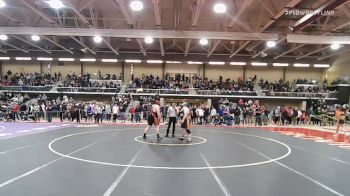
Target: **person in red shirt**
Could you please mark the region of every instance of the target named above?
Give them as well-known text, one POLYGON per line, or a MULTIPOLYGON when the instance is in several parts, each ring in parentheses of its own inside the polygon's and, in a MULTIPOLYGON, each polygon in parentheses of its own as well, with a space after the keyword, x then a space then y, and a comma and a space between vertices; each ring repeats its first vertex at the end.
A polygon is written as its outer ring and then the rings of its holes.
POLYGON ((129 110, 129 111, 131 115, 131 120, 130 118, 131 122, 133 122, 135 114, 135 108, 133 105, 129 110))
POLYGON ((16 118, 19 120, 19 113, 20 107, 18 103, 14 103, 12 109, 12 117, 15 122, 16 118))

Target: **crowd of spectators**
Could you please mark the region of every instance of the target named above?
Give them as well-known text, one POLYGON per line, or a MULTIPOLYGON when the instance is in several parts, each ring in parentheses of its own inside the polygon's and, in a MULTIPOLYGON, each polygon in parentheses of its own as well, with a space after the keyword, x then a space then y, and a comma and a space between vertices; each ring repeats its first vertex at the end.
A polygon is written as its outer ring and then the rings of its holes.
MULTIPOLYGON (((129 95, 113 97, 109 102, 99 102, 94 100, 88 101, 76 101, 71 97, 66 96, 50 98, 43 93, 35 97, 30 97, 26 94, 3 93, 1 96, 1 102, 0 119, 8 121, 25 120, 40 121, 40 119, 44 119, 50 123, 55 116, 60 121, 70 121, 95 123, 108 122, 114 122, 118 119, 122 122, 129 120, 136 123, 145 122, 149 113, 151 106, 154 101, 154 96, 142 96, 135 98, 129 95)), ((214 102, 211 108, 203 104, 190 104, 191 120, 192 124, 205 125, 209 124, 216 125, 225 125, 229 126, 236 125, 252 125, 259 126, 271 124, 288 125, 324 125, 322 121, 319 117, 323 114, 334 118, 336 105, 327 105, 323 99, 310 101, 308 109, 304 110, 296 107, 278 106, 271 107, 267 105, 261 104, 259 100, 251 99, 234 101, 226 99, 221 99, 214 102)), ((162 122, 166 123, 168 119, 168 109, 171 104, 166 104, 161 107, 162 122)), ((181 104, 177 104, 176 109, 178 116, 179 121, 180 117, 181 104)), ((349 116, 348 106, 345 113, 349 116)), ((334 120, 329 122, 334 125, 334 120)))
POLYGON ((52 98, 48 98, 45 94, 41 94, 38 96, 30 98, 27 94, 23 95, 21 94, 3 93, 1 96, 1 102, 0 119, 6 121, 27 120, 31 120, 39 123, 41 118, 48 122, 52 122, 53 117, 57 117, 62 122, 66 119, 69 121, 81 122, 81 120, 85 120, 85 122, 96 123, 100 123, 103 121, 114 122, 118 119, 125 123, 126 118, 125 113, 129 104, 130 99, 125 96, 112 97, 111 101, 105 102, 99 102, 95 100, 87 101, 76 101, 71 97, 65 96, 52 98))
POLYGON ((147 75, 143 74, 141 78, 133 78, 129 85, 128 84, 128 88, 133 89, 139 89, 134 91, 137 92, 148 92, 147 88, 148 89, 155 89, 160 90, 167 93, 186 93, 188 92, 189 84, 189 79, 183 75, 179 74, 176 74, 175 77, 172 77, 168 74, 165 75, 162 80, 159 76, 147 75))
POLYGON ((255 94, 254 89, 254 83, 256 79, 256 77, 247 79, 246 81, 241 80, 243 79, 238 79, 237 81, 229 79, 223 80, 222 76, 221 75, 217 81, 216 81, 206 78, 203 79, 199 77, 193 77, 192 79, 193 87, 199 90, 199 94, 219 94, 228 95, 233 93, 236 94, 249 94, 253 95, 255 94))
POLYGON ((1 86, 46 86, 69 87, 84 87, 107 88, 116 88, 120 87, 120 82, 118 82, 116 75, 112 75, 108 74, 109 75, 104 76, 99 72, 96 77, 98 79, 91 79, 91 74, 86 74, 81 76, 74 73, 68 75, 64 77, 60 72, 51 74, 49 73, 45 73, 41 74, 37 73, 13 73, 9 70, 4 77, 3 75, 1 82, 1 86))
MULTIPOLYGON (((147 75, 143 74, 140 78, 136 78, 132 77, 132 79, 128 86, 128 92, 145 92, 154 93, 154 89, 161 93, 178 94, 188 94, 190 86, 197 90, 197 94, 208 95, 257 95, 257 89, 254 87, 260 87, 261 91, 261 95, 284 95, 287 93, 295 93, 290 96, 310 96, 316 93, 328 93, 327 80, 320 83, 314 80, 298 79, 291 82, 287 81, 281 79, 273 82, 262 79, 258 80, 256 75, 245 80, 241 78, 237 80, 231 79, 225 79, 221 76, 216 80, 194 76, 190 77, 183 74, 179 74, 171 75, 167 74, 162 77, 152 75, 147 75)), ((63 76, 60 72, 51 74, 49 73, 42 74, 34 73, 13 73, 9 70, 6 75, 2 78, 0 86, 19 86, 23 87, 42 86, 55 86, 62 91, 69 91, 72 87, 76 87, 94 89, 91 91, 106 91, 106 89, 118 89, 114 92, 119 92, 121 84, 116 75, 109 74, 104 76, 99 72, 94 75, 98 80, 91 79, 91 74, 82 75, 70 74, 63 76)), ((89 91, 84 89, 81 91, 89 91)))

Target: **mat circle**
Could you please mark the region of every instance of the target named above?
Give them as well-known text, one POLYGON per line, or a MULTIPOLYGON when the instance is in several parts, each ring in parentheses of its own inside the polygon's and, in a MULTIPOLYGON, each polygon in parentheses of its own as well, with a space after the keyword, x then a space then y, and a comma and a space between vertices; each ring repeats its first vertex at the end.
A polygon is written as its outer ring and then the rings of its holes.
POLYGON ((185 141, 186 139, 184 141, 180 141, 179 142, 178 137, 171 138, 173 137, 165 138, 163 136, 163 138, 157 141, 156 137, 155 139, 155 134, 151 134, 153 135, 148 135, 146 140, 142 138, 144 136, 139 136, 135 137, 135 141, 140 143, 152 145, 161 146, 190 146, 202 144, 206 142, 207 141, 206 138, 201 137, 197 136, 192 136, 192 142, 189 142, 185 141), (164 143, 164 141, 176 141, 179 143, 164 143), (154 137, 154 139, 152 140, 147 139, 150 137, 154 137))
POLYGON ((238 168, 243 167, 256 166, 271 163, 283 159, 287 157, 291 154, 291 148, 286 144, 277 140, 260 136, 234 132, 214 130, 201 130, 207 132, 211 132, 231 134, 244 136, 257 138, 277 143, 284 147, 288 151, 284 155, 264 161, 255 162, 243 164, 229 165, 214 166, 196 167, 179 167, 157 166, 145 165, 127 164, 123 164, 107 162, 97 161, 75 157, 70 154, 64 154, 57 151, 51 146, 55 143, 66 138, 80 135, 112 131, 117 131, 115 130, 100 130, 98 131, 94 131, 84 132, 66 135, 55 139, 51 141, 48 145, 49 150, 54 153, 62 157, 63 157, 83 162, 102 165, 118 167, 124 167, 137 168, 148 169, 171 170, 200 170, 221 169, 238 168))

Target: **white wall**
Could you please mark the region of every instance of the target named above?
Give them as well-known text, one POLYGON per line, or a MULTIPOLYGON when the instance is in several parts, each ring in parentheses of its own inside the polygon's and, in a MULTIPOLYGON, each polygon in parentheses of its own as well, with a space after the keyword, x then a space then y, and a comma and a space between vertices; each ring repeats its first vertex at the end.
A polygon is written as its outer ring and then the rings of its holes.
POLYGON ((205 76, 209 79, 218 80, 221 75, 225 81, 226 78, 227 79, 229 79, 237 81, 239 79, 237 78, 243 77, 243 67, 241 66, 236 66, 226 65, 222 66, 218 65, 206 65, 205 76))
POLYGON ((325 78, 329 81, 327 82, 331 82, 335 80, 340 77, 350 77, 350 53, 348 52, 342 55, 338 56, 334 61, 329 69, 324 72, 323 77, 324 78, 325 78))
POLYGON ((33 73, 35 72, 40 73, 40 62, 34 61, 17 61, 11 62, 3 61, 3 74, 7 74, 5 73, 10 70, 14 73, 33 73))
POLYGON ((166 64, 165 67, 165 73, 194 73, 198 74, 198 69, 202 67, 202 65, 197 65, 181 64, 166 64))
POLYGON ((277 81, 283 78, 283 70, 282 68, 270 67, 252 67, 248 66, 246 72, 246 78, 253 78, 256 74, 258 80, 262 79, 267 80, 270 82, 275 81, 277 81))
POLYGON ((97 72, 101 71, 102 75, 109 74, 114 74, 118 77, 120 74, 122 70, 121 64, 119 63, 103 63, 99 62, 91 63, 85 62, 84 65, 83 70, 84 74, 88 73, 92 74, 99 73, 97 72))
POLYGON ((296 79, 304 79, 322 81, 323 69, 302 68, 294 68, 292 69, 287 69, 286 74, 286 80, 288 81, 292 81, 296 79))

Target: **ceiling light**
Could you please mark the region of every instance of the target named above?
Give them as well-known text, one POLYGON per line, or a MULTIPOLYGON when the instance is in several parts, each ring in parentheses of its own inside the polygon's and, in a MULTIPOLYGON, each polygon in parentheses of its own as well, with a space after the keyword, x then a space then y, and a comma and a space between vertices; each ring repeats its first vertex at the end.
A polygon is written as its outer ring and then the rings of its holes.
POLYGON ((179 64, 183 62, 179 61, 166 61, 166 63, 171 64, 179 64))
POLYGON ((218 4, 215 4, 213 8, 214 12, 219 14, 224 13, 225 13, 227 9, 225 4, 221 3, 216 3, 218 4))
POLYGON ((76 60, 73 58, 59 58, 58 61, 66 61, 69 62, 67 61, 71 62, 76 60))
POLYGON ((52 61, 53 59, 54 58, 46 57, 38 57, 37 60, 40 61, 52 61))
POLYGON ((210 60, 209 65, 225 65, 225 62, 211 61, 210 60))
POLYGON ((143 8, 143 2, 138 0, 135 0, 130 3, 130 8, 134 11, 141 11, 143 8))
POLYGON ((118 59, 101 59, 102 62, 110 63, 114 63, 118 62, 118 59))
POLYGON ((309 67, 310 65, 310 64, 296 63, 292 66, 297 67, 309 67))
POLYGON ((147 60, 147 64, 148 63, 160 64, 164 62, 161 60, 147 60))
POLYGON ((287 67, 290 65, 287 63, 273 63, 273 66, 276 67, 287 67))
POLYGON ((51 8, 58 9, 64 8, 65 6, 62 2, 61 0, 50 0, 45 2, 48 3, 51 8))
POLYGON ((252 62, 251 65, 254 66, 267 66, 267 63, 257 62, 252 62))
POLYGON ((246 62, 230 62, 230 65, 242 65, 242 66, 246 65, 246 62))
POLYGON ((314 64, 314 67, 317 68, 328 68, 331 66, 328 64, 314 64))
POLYGON ((10 60, 10 57, 0 57, 0 60, 10 60))
POLYGON ((153 38, 148 36, 149 37, 145 37, 144 42, 145 40, 145 43, 149 44, 153 43, 154 39, 153 41, 153 38))
POLYGON ((126 59, 125 62, 128 63, 141 63, 141 60, 133 59, 126 59))
POLYGON ((93 58, 82 58, 81 57, 80 62, 94 62, 97 60, 93 58))
POLYGON ((102 41, 102 37, 97 35, 98 36, 94 36, 93 39, 93 41, 96 43, 101 43, 102 41))
POLYGON ((6 4, 4 0, 0 0, 0 8, 2 8, 6 6, 6 4))
POLYGON ((39 41, 40 39, 41 38, 37 35, 32 35, 31 38, 33 41, 39 41))
POLYGON ((27 61, 31 60, 31 57, 15 57, 16 60, 21 61, 27 61))
POLYGON ((0 36, 0 40, 2 41, 6 41, 8 38, 8 36, 3 34, 1 35, 0 36))
POLYGON ((267 41, 266 43, 267 47, 272 48, 270 47, 275 47, 276 46, 276 42, 274 41, 267 41))
POLYGON ((340 44, 335 43, 331 45, 331 49, 334 50, 336 50, 340 48, 341 47, 340 44))
POLYGON ((203 64, 203 62, 193 61, 189 61, 186 63, 191 64, 203 64))
POLYGON ((207 45, 208 44, 208 40, 204 38, 200 39, 199 43, 202 45, 207 45))

